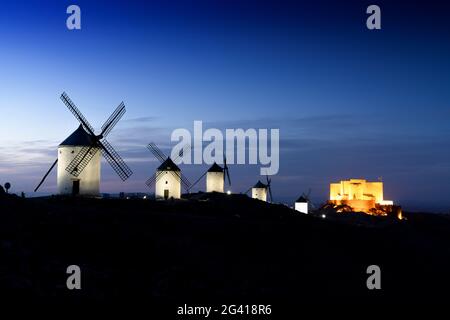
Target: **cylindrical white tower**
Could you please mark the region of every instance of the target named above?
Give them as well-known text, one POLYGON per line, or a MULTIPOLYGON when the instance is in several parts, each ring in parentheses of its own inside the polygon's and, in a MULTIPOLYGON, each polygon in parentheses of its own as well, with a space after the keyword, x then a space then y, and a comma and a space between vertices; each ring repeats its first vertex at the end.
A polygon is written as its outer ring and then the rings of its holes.
POLYGON ((296 201, 294 205, 294 209, 299 212, 306 214, 308 214, 308 207, 309 207, 307 198, 303 197, 305 196, 300 196, 296 201))
POLYGON ((257 199, 263 201, 267 201, 267 186, 259 181, 252 187, 252 198, 257 199))
POLYGON ((101 150, 92 148, 90 152, 96 152, 92 158, 80 174, 76 177, 66 170, 70 163, 75 158, 82 148, 91 146, 93 142, 93 137, 82 128, 81 124, 78 129, 72 133, 69 137, 60 144, 58 148, 57 184, 59 194, 70 195, 77 195, 98 196, 100 192, 101 153, 101 150))
POLYGON ((171 199, 169 198, 180 199, 181 197, 181 184, 180 177, 181 171, 177 165, 169 158, 163 162, 157 169, 156 175, 157 175, 156 183, 155 188, 155 198, 158 199, 171 199))
POLYGON ((224 172, 222 168, 214 162, 214 163, 211 167, 207 172, 206 179, 206 192, 218 192, 223 193, 224 191, 224 172))

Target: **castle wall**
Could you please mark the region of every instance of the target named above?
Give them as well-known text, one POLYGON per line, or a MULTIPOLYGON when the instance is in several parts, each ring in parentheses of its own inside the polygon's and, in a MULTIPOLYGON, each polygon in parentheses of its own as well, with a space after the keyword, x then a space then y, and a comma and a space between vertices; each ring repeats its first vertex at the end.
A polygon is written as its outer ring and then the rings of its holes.
POLYGON ((351 179, 346 181, 342 181, 339 183, 330 183, 330 200, 373 200, 377 203, 381 203, 383 200, 383 182, 368 182, 362 179, 351 179))
POLYGON ((340 199, 339 194, 342 194, 342 187, 341 183, 331 183, 330 186, 330 200, 338 200, 340 199))
POLYGON ((336 204, 334 205, 339 205, 344 204, 349 206, 356 212, 365 212, 369 213, 370 209, 375 208, 376 204, 374 200, 331 200, 330 202, 336 204))
POLYGON ((349 179, 351 180, 341 181, 338 183, 330 183, 330 202, 337 204, 346 204, 352 207, 356 211, 361 211, 368 212, 368 210, 375 207, 375 204, 393 204, 393 201, 385 201, 383 197, 383 182, 368 182, 363 179, 349 179))

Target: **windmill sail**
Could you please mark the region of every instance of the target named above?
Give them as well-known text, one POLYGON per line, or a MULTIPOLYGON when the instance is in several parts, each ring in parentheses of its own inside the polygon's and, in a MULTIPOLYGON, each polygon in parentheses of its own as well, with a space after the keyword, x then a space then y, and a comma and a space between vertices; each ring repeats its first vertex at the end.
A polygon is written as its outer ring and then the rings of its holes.
POLYGON ((98 151, 98 147, 86 146, 84 146, 78 153, 72 161, 71 161, 66 169, 66 171, 73 175, 73 176, 78 177, 79 175, 85 168, 98 151))
POLYGON ((225 175, 228 180, 229 187, 230 185, 231 187, 231 180, 229 172, 229 169, 227 164, 226 155, 224 155, 224 178, 225 180, 225 175))
POLYGON ((61 94, 61 99, 63 102, 72 113, 84 127, 91 135, 94 135, 94 130, 87 120, 75 105, 65 92, 63 92, 62 96, 61 94))
POLYGON ((126 110, 125 106, 123 102, 120 103, 120 104, 113 113, 104 124, 101 129, 102 129, 101 135, 102 137, 106 137, 111 131, 122 117, 125 114, 126 110))
POLYGON ((106 139, 102 139, 104 140, 98 143, 102 148, 103 154, 107 161, 114 170, 123 181, 127 180, 131 176, 133 172, 126 164, 120 156, 116 151, 109 143, 106 139))
POLYGON ((271 178, 270 180, 266 174, 267 188, 270 198, 270 202, 273 202, 273 199, 271 187, 271 178))

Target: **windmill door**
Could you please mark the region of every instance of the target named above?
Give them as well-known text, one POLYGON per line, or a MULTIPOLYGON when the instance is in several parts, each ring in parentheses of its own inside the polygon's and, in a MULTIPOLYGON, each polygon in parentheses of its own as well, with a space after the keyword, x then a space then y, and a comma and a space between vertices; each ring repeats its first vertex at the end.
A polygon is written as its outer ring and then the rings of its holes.
POLYGON ((80 181, 78 180, 74 180, 73 182, 72 191, 72 195, 77 196, 75 195, 79 195, 80 191, 80 181))
POLYGON ((169 191, 170 190, 166 189, 164 191, 164 199, 166 199, 166 201, 169 197, 169 191))

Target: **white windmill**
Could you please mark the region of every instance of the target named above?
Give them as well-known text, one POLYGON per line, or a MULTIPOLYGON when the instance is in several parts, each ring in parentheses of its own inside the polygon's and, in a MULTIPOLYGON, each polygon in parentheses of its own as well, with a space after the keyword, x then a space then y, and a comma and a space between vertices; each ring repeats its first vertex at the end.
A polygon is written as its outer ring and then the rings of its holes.
POLYGON ((158 177, 157 181, 156 179, 155 196, 157 198, 162 198, 167 199, 172 198, 177 199, 181 198, 181 182, 180 175, 181 171, 179 167, 168 157, 157 169, 156 174, 158 177))
MULTIPOLYGON (((191 185, 190 190, 206 175, 206 192, 215 192, 224 193, 225 179, 228 179, 228 184, 231 188, 231 180, 228 166, 227 165, 226 156, 224 156, 224 167, 219 166, 215 161, 212 166, 205 172, 191 185)), ((231 195, 231 190, 228 190, 227 193, 231 195)))
POLYGON ((267 196, 271 197, 270 198, 270 202, 273 202, 273 200, 271 188, 271 179, 269 179, 267 175, 266 178, 267 184, 262 183, 260 180, 251 188, 252 194, 252 198, 257 199, 263 201, 267 201, 267 196))
MULTIPOLYGON (((155 199, 181 199, 181 184, 188 191, 191 184, 187 178, 183 176, 180 169, 169 156, 168 158, 153 142, 148 145, 148 148, 157 159, 161 161, 161 165, 157 169, 154 175, 146 181, 146 185, 150 188, 155 184, 155 199)), ((183 156, 181 152, 179 156, 183 156)))
POLYGON ((84 195, 95 196, 99 195, 100 183, 101 153, 105 157, 107 161, 122 180, 123 182, 133 174, 131 170, 105 138, 121 118, 126 111, 123 101, 102 126, 100 135, 95 135, 94 130, 87 120, 73 103, 65 92, 61 95, 61 99, 68 108, 80 123, 80 125, 72 134, 59 145, 58 150, 58 157, 44 176, 34 191, 38 190, 54 167, 58 164, 57 171, 57 178, 58 194, 84 195))
POLYGON ((308 214, 308 201, 302 194, 295 202, 295 210, 301 213, 308 214))
POLYGON ((224 191, 224 172, 223 168, 219 166, 215 161, 214 163, 208 170, 206 174, 206 192, 218 192, 223 193, 224 191))
POLYGON ((258 182, 251 188, 252 196, 253 199, 257 199, 263 201, 267 201, 267 186, 260 181, 258 179, 258 182))
POLYGON ((312 204, 310 200, 311 189, 309 189, 308 193, 302 193, 302 195, 295 201, 294 205, 294 209, 299 212, 302 213, 307 214, 309 213, 309 209, 313 208, 312 204))
POLYGON ((96 146, 89 151, 92 157, 89 162, 78 175, 73 175, 71 170, 66 170, 74 160, 76 156, 82 152, 83 148, 89 148, 93 143, 93 138, 83 128, 81 124, 77 130, 73 132, 70 136, 59 145, 58 150, 57 182, 58 192, 60 194, 71 194, 94 195, 98 195, 100 188, 101 154, 96 146))

